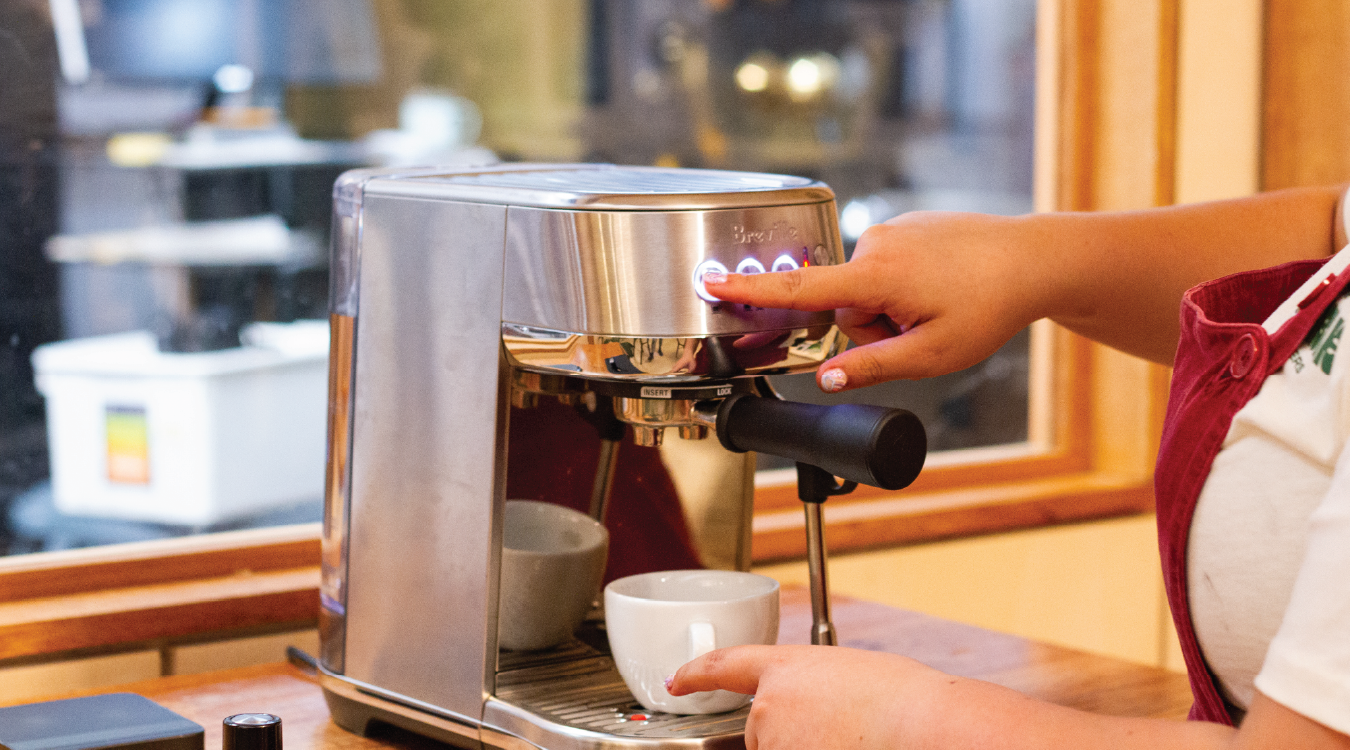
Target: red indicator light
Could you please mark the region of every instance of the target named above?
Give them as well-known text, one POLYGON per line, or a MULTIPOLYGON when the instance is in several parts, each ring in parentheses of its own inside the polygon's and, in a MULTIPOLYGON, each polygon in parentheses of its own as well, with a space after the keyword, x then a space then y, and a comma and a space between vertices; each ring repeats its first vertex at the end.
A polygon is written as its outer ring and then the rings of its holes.
POLYGON ((644 721, 648 720, 648 716, 644 714, 634 714, 629 717, 629 721, 644 721))

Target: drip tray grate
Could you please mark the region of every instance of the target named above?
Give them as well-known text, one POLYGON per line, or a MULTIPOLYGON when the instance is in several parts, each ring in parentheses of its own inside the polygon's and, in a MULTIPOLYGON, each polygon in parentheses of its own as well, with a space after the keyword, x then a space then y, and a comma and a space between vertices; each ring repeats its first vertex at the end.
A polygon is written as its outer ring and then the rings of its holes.
POLYGON ((530 664, 523 659, 514 663, 519 668, 498 673, 496 699, 516 710, 507 712, 517 720, 526 720, 547 731, 547 724, 554 724, 585 732, 597 732, 609 735, 649 739, 694 738, 743 734, 749 706, 729 713, 685 716, 648 711, 635 701, 610 658, 586 647, 590 654, 574 651, 580 658, 561 660, 555 654, 530 664))

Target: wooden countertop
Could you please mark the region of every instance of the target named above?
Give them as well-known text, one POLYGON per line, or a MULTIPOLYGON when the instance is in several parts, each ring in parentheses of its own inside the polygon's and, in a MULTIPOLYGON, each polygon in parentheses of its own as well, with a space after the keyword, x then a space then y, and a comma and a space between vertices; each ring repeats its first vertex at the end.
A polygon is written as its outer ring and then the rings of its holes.
MULTIPOLYGON (((1185 675, 1045 644, 872 603, 837 596, 831 612, 843 646, 904 654, 948 673, 988 680, 1054 703, 1102 713, 1131 716, 1184 717, 1192 701, 1185 675)), ((308 675, 287 663, 279 663, 190 676, 166 677, 97 692, 137 692, 206 727, 206 749, 221 748, 221 719, 241 712, 269 712, 283 717, 285 750, 374 750, 378 748, 444 748, 441 744, 393 729, 375 738, 359 738, 332 724, 319 687, 308 675)), ((783 589, 780 643, 807 643, 811 617, 808 594, 804 589, 783 589)))

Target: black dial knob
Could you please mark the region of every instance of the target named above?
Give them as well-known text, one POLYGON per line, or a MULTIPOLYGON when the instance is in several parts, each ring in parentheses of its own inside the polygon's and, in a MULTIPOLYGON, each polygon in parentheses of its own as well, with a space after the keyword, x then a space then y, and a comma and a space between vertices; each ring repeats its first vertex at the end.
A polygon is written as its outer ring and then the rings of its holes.
POLYGON ((223 721, 223 750, 282 750, 282 722, 280 717, 266 713, 244 713, 226 717, 223 721))

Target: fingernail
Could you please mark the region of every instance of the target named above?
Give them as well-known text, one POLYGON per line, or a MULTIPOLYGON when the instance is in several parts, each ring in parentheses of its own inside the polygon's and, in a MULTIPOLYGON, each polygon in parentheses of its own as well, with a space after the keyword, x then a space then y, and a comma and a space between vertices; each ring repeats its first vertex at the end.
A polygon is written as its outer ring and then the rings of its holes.
POLYGON ((674 681, 674 675, 670 675, 665 678, 664 683, 665 687, 668 693, 674 681))
POLYGON ((821 376, 820 381, 822 389, 831 393, 840 391, 847 385, 847 377, 844 371, 838 368, 833 368, 824 372, 821 376))
POLYGON ((726 281, 726 273, 718 270, 708 270, 703 273, 702 279, 704 283, 722 283, 726 281))

